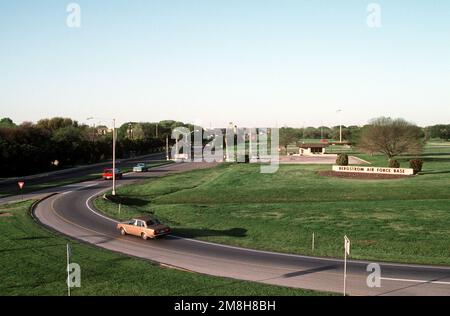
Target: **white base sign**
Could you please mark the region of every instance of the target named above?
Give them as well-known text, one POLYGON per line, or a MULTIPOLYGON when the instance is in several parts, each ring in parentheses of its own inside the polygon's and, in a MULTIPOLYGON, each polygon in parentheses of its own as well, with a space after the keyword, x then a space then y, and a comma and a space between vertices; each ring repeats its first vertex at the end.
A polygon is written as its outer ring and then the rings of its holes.
POLYGON ((374 167, 356 166, 342 166, 334 165, 332 168, 333 171, 338 172, 356 173, 377 174, 402 175, 413 175, 414 173, 413 169, 401 168, 374 167))

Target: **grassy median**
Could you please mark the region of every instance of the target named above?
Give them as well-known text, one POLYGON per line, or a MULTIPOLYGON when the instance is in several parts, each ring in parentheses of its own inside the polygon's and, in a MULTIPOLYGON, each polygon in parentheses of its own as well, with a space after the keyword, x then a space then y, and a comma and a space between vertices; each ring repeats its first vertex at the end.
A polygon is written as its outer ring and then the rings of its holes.
POLYGON ((26 201, 7 205, 0 205, 0 236, 0 295, 68 295, 65 281, 66 275, 66 243, 70 242, 72 246, 72 261, 81 265, 81 288, 72 288, 72 295, 218 295, 318 295, 323 293, 297 289, 293 289, 262 284, 208 276, 160 267, 143 260, 136 259, 84 244, 72 241, 48 231, 34 222, 28 211, 33 201, 26 201))
MULTIPOLYGON (((293 253, 332 257, 342 257, 343 235, 348 235, 352 241, 352 258, 427 264, 450 264, 450 147, 428 146, 421 158, 425 161, 423 174, 409 178, 390 180, 358 180, 322 177, 316 173, 321 170, 329 170, 331 166, 303 165, 282 165, 276 174, 260 174, 258 165, 238 164, 224 164, 212 169, 198 170, 151 180, 141 184, 122 187, 117 190, 122 204, 120 216, 117 204, 101 199, 96 200, 96 207, 111 216, 122 219, 152 211, 174 228, 174 233, 182 236, 247 247, 293 253), (316 239, 315 252, 311 251, 311 236, 314 231, 316 239)), ((375 165, 387 166, 386 157, 380 156, 359 155, 364 159, 371 161, 375 165)), ((403 167, 407 167, 408 157, 399 157, 403 167)))

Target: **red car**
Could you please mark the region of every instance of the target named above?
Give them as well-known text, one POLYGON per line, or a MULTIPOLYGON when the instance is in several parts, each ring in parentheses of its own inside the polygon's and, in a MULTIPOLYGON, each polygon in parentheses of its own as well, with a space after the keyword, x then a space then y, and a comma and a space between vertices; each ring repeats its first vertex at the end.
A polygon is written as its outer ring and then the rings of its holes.
MULTIPOLYGON (((104 169, 102 176, 104 180, 111 179, 113 179, 113 169, 111 168, 107 168, 109 169, 104 169)), ((114 169, 115 173, 115 178, 118 179, 122 179, 123 175, 123 174, 118 168, 114 169)))

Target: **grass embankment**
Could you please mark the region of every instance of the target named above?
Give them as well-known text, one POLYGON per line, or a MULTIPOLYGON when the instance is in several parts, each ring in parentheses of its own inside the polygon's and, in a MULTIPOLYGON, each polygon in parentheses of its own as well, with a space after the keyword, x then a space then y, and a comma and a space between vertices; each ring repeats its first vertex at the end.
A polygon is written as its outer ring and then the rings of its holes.
MULTIPOLYGON (((297 289, 293 289, 262 284, 208 276, 160 267, 143 260, 136 259, 84 244, 71 241, 72 249, 72 261, 78 263, 81 267, 81 288, 72 288, 72 295, 257 295, 318 295, 323 293, 297 289)), ((69 240, 44 229, 34 222, 28 212, 31 200, 18 203, 0 206, 0 271, 0 295, 67 295, 66 280, 66 244, 69 240)))
MULTIPOLYGON (((450 264, 450 150, 428 146, 421 157, 425 162, 422 174, 414 177, 395 180, 357 180, 323 177, 316 174, 320 170, 329 170, 331 166, 303 165, 282 165, 276 174, 260 174, 258 165, 234 164, 224 164, 212 169, 199 170, 148 181, 142 184, 118 188, 122 203, 122 213, 117 215, 118 205, 101 199, 96 200, 96 207, 116 218, 125 219, 151 210, 173 227, 175 234, 216 242, 269 250, 320 256, 342 257, 343 236, 347 234, 352 239, 352 258, 430 264, 450 264), (314 231, 316 238, 315 252, 311 252, 311 236, 314 231)), ((382 156, 357 155, 375 165, 387 166, 386 158, 382 156)), ((403 167, 408 167, 407 161, 410 157, 398 157, 403 167)))

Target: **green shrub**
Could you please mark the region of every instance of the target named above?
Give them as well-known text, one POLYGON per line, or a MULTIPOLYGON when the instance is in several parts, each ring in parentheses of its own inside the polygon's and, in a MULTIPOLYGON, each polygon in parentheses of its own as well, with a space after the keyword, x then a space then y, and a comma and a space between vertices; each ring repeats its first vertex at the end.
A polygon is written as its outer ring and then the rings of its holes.
POLYGON ((389 159, 389 168, 400 168, 400 164, 398 160, 394 159, 389 159))
POLYGON ((339 153, 336 160, 336 164, 340 166, 347 166, 349 162, 348 155, 344 153, 339 153))
POLYGON ((411 167, 414 171, 414 174, 416 174, 422 171, 423 164, 423 160, 419 159, 413 159, 409 161, 410 165, 410 169, 411 167))

